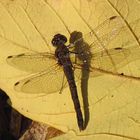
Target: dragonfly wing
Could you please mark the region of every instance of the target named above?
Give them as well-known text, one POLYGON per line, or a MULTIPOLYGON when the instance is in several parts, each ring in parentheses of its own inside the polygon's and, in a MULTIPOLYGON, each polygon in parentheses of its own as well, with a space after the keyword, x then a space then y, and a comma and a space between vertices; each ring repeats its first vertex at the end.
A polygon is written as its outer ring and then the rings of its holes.
POLYGON ((117 72, 118 69, 129 63, 127 58, 129 58, 127 57, 131 54, 129 50, 130 49, 124 48, 113 48, 108 50, 108 54, 105 54, 107 53, 103 51, 98 53, 95 53, 92 59, 91 60, 90 66, 94 68, 98 68, 103 70, 113 72, 117 72))
POLYGON ((91 37, 94 36, 97 38, 97 41, 92 41, 92 43, 91 44, 98 41, 100 45, 100 46, 97 47, 101 47, 104 51, 104 47, 113 39, 118 35, 125 25, 122 20, 121 17, 115 16, 113 16, 106 20, 96 28, 90 33, 91 37))
MULTIPOLYGON (((60 91, 63 85, 62 86, 63 81, 65 84, 67 81, 65 75, 64 77, 64 73, 61 67, 55 66, 50 69, 45 71, 43 71, 41 72, 28 77, 28 78, 22 80, 16 83, 14 87, 16 91, 20 91, 25 93, 34 94, 44 93, 49 94, 59 91, 60 91)), ((66 88, 66 85, 65 86, 66 88)))
POLYGON ((46 53, 28 53, 16 55, 10 56, 7 58, 7 63, 14 67, 19 69, 25 71, 33 73, 42 71, 48 69, 52 66, 56 64, 57 62, 54 55, 50 53, 44 52, 46 53))
POLYGON ((94 49, 95 51, 95 49, 104 50, 106 45, 119 34, 122 29, 123 31, 123 27, 125 27, 125 25, 122 20, 121 17, 116 16, 112 16, 114 17, 111 17, 107 19, 97 27, 89 32, 89 33, 83 35, 79 33, 81 32, 76 32, 76 31, 71 34, 70 40, 71 46, 77 47, 77 45, 80 45, 82 49, 86 49, 87 48, 83 46, 86 46, 88 44, 90 47, 90 49, 94 49), (96 45, 92 45, 94 44, 98 44, 98 46, 96 45))
POLYGON ((94 54, 93 58, 91 62, 91 67, 95 68, 99 68, 99 69, 115 73, 116 72, 123 73, 123 71, 119 71, 119 67, 120 68, 128 64, 129 63, 138 59, 140 59, 140 50, 139 46, 136 45, 131 47, 125 48, 113 48, 108 50, 108 54, 107 54, 103 52, 98 53, 94 54), (111 60, 110 58, 111 56, 111 60))
MULTIPOLYGON (((118 73, 122 73, 124 72, 120 72, 119 69, 120 68, 126 65, 132 61, 136 60, 140 58, 139 53, 140 55, 140 51, 139 47, 136 46, 125 48, 113 48, 108 50, 108 54, 105 54, 107 53, 103 51, 96 53, 93 54, 88 61, 82 62, 82 60, 80 65, 80 63, 76 63, 75 66, 82 70, 83 69, 88 72, 88 71, 90 72, 90 76, 97 76, 102 74, 98 72, 96 74, 94 70, 95 69, 97 69, 102 70, 108 72, 118 73), (111 56, 111 60, 110 58, 111 56)), ((88 57, 83 57, 86 58, 88 57)), ((79 74, 81 73, 76 73, 79 74)))

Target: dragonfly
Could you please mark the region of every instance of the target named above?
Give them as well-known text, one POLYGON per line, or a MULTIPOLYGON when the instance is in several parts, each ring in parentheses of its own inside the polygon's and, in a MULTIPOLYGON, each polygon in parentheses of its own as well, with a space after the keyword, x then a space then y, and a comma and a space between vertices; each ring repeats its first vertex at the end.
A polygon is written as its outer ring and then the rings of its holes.
POLYGON ((119 16, 112 16, 104 21, 93 30, 83 36, 81 32, 74 31, 71 35, 69 40, 70 44, 66 46, 67 39, 64 35, 60 34, 56 34, 53 38, 51 44, 56 48, 54 53, 47 52, 35 53, 25 53, 16 55, 12 55, 7 57, 7 62, 8 64, 21 70, 33 73, 33 75, 29 75, 27 78, 17 81, 14 85, 14 89, 17 91, 26 93, 31 94, 38 94, 42 93, 49 94, 61 91, 65 88, 69 87, 75 110, 77 119, 78 126, 80 130, 84 130, 84 121, 80 103, 77 90, 76 81, 81 80, 81 78, 87 78, 81 76, 81 70, 85 70, 85 71, 89 72, 90 76, 95 76, 93 71, 93 69, 113 72, 116 73, 117 69, 121 67, 120 63, 129 55, 129 50, 125 48, 119 47, 108 49, 107 50, 107 46, 111 40, 113 40, 120 32, 125 27, 121 20, 119 16))

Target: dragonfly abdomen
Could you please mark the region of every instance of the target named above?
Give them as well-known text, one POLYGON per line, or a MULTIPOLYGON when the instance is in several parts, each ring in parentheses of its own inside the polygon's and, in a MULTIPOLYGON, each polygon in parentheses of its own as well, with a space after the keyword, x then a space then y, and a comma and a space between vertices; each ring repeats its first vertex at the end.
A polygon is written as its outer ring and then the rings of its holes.
POLYGON ((84 128, 83 124, 84 126, 83 122, 84 124, 83 119, 83 117, 80 105, 80 102, 78 97, 77 88, 75 83, 76 82, 72 80, 71 83, 69 80, 69 85, 71 93, 71 95, 74 105, 74 107, 76 111, 76 113, 78 125, 80 129, 81 130, 85 129, 84 128))
POLYGON ((77 89, 74 78, 74 73, 71 66, 70 65, 68 66, 63 67, 65 75, 66 75, 67 80, 69 84, 69 87, 71 92, 71 96, 74 104, 75 112, 76 110, 77 122, 80 130, 83 130, 84 128, 84 124, 83 117, 80 105, 80 102, 78 96, 77 89))

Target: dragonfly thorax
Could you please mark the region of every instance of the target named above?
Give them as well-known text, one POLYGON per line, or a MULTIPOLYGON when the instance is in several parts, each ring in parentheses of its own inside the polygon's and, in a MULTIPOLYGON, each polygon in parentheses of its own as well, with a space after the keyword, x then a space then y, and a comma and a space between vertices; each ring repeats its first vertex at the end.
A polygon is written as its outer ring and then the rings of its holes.
POLYGON ((59 64, 62 64, 64 61, 65 63, 65 61, 70 59, 69 56, 70 55, 69 52, 68 48, 64 45, 60 46, 58 46, 55 51, 55 55, 59 62, 59 64), (63 62, 61 62, 62 60, 63 62))

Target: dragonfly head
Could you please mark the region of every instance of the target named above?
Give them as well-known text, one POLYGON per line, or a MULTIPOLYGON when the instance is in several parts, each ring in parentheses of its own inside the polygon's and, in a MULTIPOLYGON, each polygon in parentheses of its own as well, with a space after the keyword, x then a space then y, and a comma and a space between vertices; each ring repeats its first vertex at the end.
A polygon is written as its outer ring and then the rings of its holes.
POLYGON ((60 34, 56 34, 56 36, 55 34, 51 42, 54 47, 56 47, 64 45, 67 41, 67 39, 64 35, 60 34))

